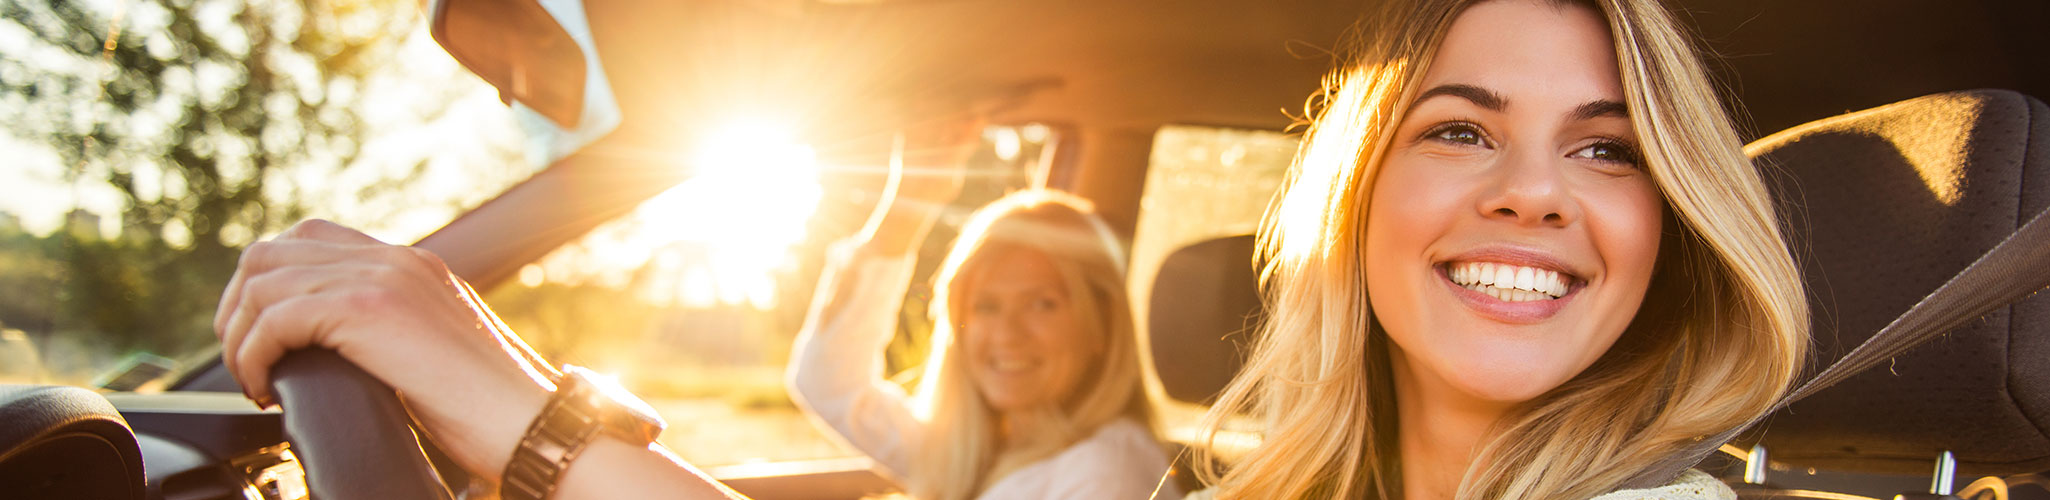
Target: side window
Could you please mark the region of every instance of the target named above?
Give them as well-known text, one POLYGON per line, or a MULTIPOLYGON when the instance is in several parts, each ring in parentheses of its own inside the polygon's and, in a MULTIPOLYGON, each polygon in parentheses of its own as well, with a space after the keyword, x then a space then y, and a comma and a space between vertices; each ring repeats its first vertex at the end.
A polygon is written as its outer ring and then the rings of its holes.
MULTIPOLYGON (((805 320, 827 245, 857 231, 878 199, 886 169, 876 150, 856 154, 820 153, 800 144, 751 136, 733 139, 750 150, 712 154, 699 160, 705 171, 522 269, 517 278, 486 292, 486 299, 512 328, 552 362, 578 364, 614 376, 657 409, 670 424, 660 441, 695 465, 711 466, 852 456, 796 409, 782 383, 793 339, 805 320)), ((1050 133, 1045 126, 987 127, 962 196, 921 248, 917 274, 900 316, 899 334, 885 355, 891 379, 912 386, 931 326, 924 315, 931 293, 930 278, 969 210, 1030 184, 1042 171, 1050 133)), ((745 133, 774 135, 773 129, 745 133)))

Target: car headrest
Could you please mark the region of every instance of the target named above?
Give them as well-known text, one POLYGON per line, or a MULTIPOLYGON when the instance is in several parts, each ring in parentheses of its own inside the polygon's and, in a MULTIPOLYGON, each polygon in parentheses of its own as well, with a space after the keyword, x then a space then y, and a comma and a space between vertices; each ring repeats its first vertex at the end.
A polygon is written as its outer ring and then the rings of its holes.
MULTIPOLYGON (((2009 91, 1979 90, 1932 95, 1809 123, 1760 139, 1745 150, 1766 168, 1811 295, 1816 363, 1833 362, 2003 239, 2050 201, 2050 109, 2034 98, 2009 91)), ((1803 467, 1888 473, 1927 473, 1941 451, 1953 451, 1963 474, 2007 474, 2050 470, 2050 321, 2050 296, 2036 295, 1897 357, 1890 366, 1863 373, 1803 400, 1766 421, 1762 439, 1773 461, 1803 467)))
POLYGON ((6 485, 10 497, 53 499, 144 499, 146 482, 137 440, 112 404, 95 392, 77 387, 0 385, 0 485, 6 485))
POLYGON ((1179 401, 1208 403, 1238 372, 1262 306, 1257 291, 1257 276, 1252 259, 1255 243, 1253 235, 1238 235, 1199 241, 1173 251, 1163 259, 1149 295, 1149 331, 1153 332, 1151 348, 1162 386, 1168 396, 1179 401))
POLYGON ((1238 371, 1243 347, 1250 347, 1251 327, 1258 325, 1251 315, 1259 306, 1253 260, 1254 238, 1264 209, 1284 182, 1300 138, 1278 132, 1175 125, 1157 129, 1145 174, 1127 278, 1133 313, 1143 345, 1143 357, 1164 395, 1179 403, 1206 405, 1238 371))

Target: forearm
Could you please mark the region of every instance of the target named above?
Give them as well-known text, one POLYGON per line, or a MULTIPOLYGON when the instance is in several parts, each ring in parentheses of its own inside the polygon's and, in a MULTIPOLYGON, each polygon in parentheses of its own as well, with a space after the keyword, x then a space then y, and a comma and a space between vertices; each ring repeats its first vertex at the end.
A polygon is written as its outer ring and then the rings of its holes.
POLYGON ((745 497, 729 489, 655 445, 636 447, 614 438, 600 436, 592 441, 564 472, 551 499, 563 500, 634 498, 652 498, 700 500, 709 499, 740 499, 745 497))
POLYGON ((913 275, 913 257, 907 254, 893 254, 867 247, 873 242, 855 239, 834 243, 828 252, 826 269, 822 272, 805 320, 794 342, 787 378, 793 390, 805 399, 818 400, 824 396, 843 395, 884 377, 881 355, 897 331, 898 312, 913 275))
POLYGON ((911 416, 904 391, 885 379, 882 354, 896 332, 897 312, 912 275, 912 260, 910 256, 880 257, 844 242, 833 245, 810 313, 793 346, 787 382, 795 403, 848 443, 893 470, 903 470, 906 441, 915 440, 921 425, 911 416))

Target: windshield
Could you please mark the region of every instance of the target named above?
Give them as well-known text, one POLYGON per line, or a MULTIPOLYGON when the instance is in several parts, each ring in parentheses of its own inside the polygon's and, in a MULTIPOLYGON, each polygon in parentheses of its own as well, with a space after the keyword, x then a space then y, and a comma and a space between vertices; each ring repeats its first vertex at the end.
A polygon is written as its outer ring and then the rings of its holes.
POLYGON ((299 2, 145 0, 137 2, 0 2, 0 150, 7 153, 0 171, 0 383, 44 383, 149 390, 169 377, 158 376, 204 362, 217 350, 211 327, 215 304, 242 247, 305 218, 323 218, 361 229, 387 242, 410 243, 531 173, 520 157, 518 129, 494 90, 461 68, 431 40, 412 2, 356 2, 309 9, 299 2))
MULTIPOLYGON (((431 39, 415 9, 399 4, 304 12, 297 4, 148 0, 131 4, 0 5, 0 149, 15 153, 0 174, 0 383, 62 384, 148 392, 161 389, 172 373, 201 366, 218 352, 211 325, 217 300, 242 248, 307 217, 333 220, 392 243, 411 243, 528 176, 520 129, 495 90, 460 67, 431 39)), ((696 465, 715 466, 847 456, 850 452, 799 412, 782 384, 791 344, 806 317, 828 244, 855 232, 878 201, 884 171, 872 151, 838 143, 817 151, 795 140, 787 123, 740 121, 717 131, 693 162, 709 168, 484 289, 487 301, 519 335, 553 363, 573 363, 618 377, 671 423, 661 442, 696 465)), ((931 278, 967 212, 1007 193, 1075 173, 1052 171, 1056 129, 1031 123, 985 127, 969 166, 973 174, 953 210, 923 243, 894 340, 884 354, 891 380, 915 388, 926 349, 931 278)), ((1200 182, 1186 171, 1285 165, 1292 138, 1184 126, 1162 131, 1153 149, 1159 171, 1200 182)))
MULTIPOLYGON (((806 318, 828 245, 857 231, 876 202, 884 169, 874 165, 846 165, 790 140, 780 127, 750 122, 713 141, 704 164, 746 166, 701 173, 520 270, 516 277, 487 291, 485 299, 524 340, 553 362, 576 364, 615 376, 637 396, 651 404, 670 424, 659 440, 691 463, 712 466, 840 457, 850 454, 795 407, 783 384, 792 343, 806 318)), ((1053 132, 1042 125, 987 127, 967 168, 974 172, 956 203, 957 217, 1008 192, 1027 187, 1046 165, 1053 132)), ((915 385, 931 326, 924 313, 931 294, 930 279, 955 236, 957 222, 940 224, 920 247, 912 290, 904 299, 896 337, 884 355, 892 381, 915 385)))

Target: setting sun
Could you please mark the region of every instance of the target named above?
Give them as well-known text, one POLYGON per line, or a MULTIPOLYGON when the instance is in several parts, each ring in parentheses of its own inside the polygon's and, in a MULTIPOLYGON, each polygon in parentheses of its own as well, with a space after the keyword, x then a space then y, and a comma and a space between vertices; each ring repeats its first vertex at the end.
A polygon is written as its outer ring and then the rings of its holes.
POLYGON ((773 271, 791 264, 790 247, 804 240, 806 224, 822 197, 815 151, 797 140, 789 126, 766 120, 740 120, 717 129, 695 142, 696 148, 680 163, 692 173, 689 179, 642 204, 623 224, 598 230, 586 242, 586 254, 544 263, 546 280, 596 281, 609 287, 633 287, 640 298, 652 303, 702 307, 739 303, 766 310, 777 306, 773 271))
POLYGON ((657 270, 641 293, 648 300, 696 306, 745 303, 764 309, 775 306, 775 286, 770 272, 790 261, 789 247, 804 239, 805 226, 821 197, 816 156, 812 148, 796 141, 790 127, 769 121, 749 120, 731 123, 700 140, 687 168, 697 173, 692 178, 643 204, 636 215, 645 222, 641 236, 657 250, 651 263, 657 270))

